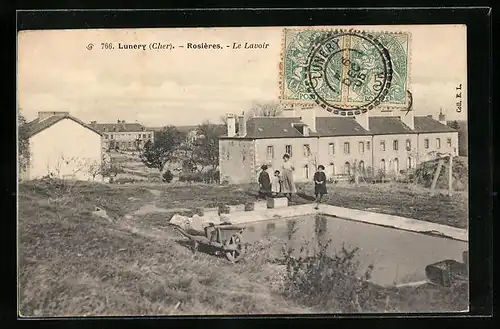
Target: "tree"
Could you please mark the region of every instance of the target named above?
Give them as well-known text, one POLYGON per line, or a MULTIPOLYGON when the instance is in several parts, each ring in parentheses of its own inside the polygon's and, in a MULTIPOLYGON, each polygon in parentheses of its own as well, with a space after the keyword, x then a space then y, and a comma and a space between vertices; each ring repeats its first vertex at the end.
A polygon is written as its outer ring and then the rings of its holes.
POLYGON ((18 161, 19 171, 21 172, 27 169, 28 165, 29 167, 30 155, 29 142, 27 134, 27 122, 25 117, 19 112, 18 119, 18 142, 19 146, 18 161))
POLYGON ((201 165, 203 167, 211 167, 211 169, 216 169, 219 164, 219 137, 225 134, 226 131, 224 126, 210 123, 209 121, 205 121, 197 127, 197 137, 193 143, 193 153, 196 163, 201 165))
POLYGON ((256 116, 273 117, 280 116, 283 110, 282 106, 278 103, 272 102, 270 103, 255 103, 252 108, 249 114, 252 116, 256 116))
POLYGON ((153 144, 151 141, 146 142, 141 157, 142 162, 149 168, 155 168, 162 172, 166 163, 175 159, 175 153, 182 141, 182 134, 173 126, 167 126, 161 131, 155 134, 155 139, 153 144))
POLYGON ((457 120, 453 120, 455 121, 448 122, 448 126, 454 129, 459 130, 460 130, 461 126, 460 128, 460 125, 457 120))

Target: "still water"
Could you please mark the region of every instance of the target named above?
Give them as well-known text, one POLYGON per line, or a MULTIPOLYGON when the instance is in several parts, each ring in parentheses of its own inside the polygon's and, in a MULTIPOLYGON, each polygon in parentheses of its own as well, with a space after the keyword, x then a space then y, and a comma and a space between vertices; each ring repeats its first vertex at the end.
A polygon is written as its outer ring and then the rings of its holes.
POLYGON ((310 255, 319 241, 331 240, 328 252, 334 254, 341 249, 342 244, 349 249, 359 247, 356 258, 360 263, 360 275, 362 275, 369 265, 373 263, 372 282, 382 285, 391 285, 425 280, 425 267, 430 264, 447 259, 462 261, 462 252, 468 249, 468 243, 450 239, 383 227, 375 225, 320 215, 312 215, 290 218, 258 222, 245 225, 244 240, 250 243, 271 237, 280 241, 273 244, 270 257, 280 257, 282 245, 288 241, 297 249, 307 241, 310 247, 310 255), (294 227, 295 234, 291 234, 294 227))

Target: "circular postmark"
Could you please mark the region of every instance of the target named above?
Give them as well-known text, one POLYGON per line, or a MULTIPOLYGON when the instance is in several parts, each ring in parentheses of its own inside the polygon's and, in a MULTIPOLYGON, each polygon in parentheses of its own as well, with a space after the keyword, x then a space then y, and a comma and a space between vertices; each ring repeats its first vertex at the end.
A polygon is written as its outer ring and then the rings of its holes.
POLYGON ((308 57, 306 69, 306 79, 305 84, 310 98, 323 108, 335 114, 346 115, 358 115, 371 110, 382 103, 390 88, 393 72, 390 54, 381 42, 372 34, 360 31, 334 31, 323 34, 312 43, 308 57))

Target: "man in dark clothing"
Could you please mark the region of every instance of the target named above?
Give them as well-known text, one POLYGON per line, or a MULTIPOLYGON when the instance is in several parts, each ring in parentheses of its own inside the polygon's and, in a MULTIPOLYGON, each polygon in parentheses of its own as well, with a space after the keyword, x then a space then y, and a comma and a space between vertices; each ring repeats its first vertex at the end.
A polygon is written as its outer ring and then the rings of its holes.
POLYGON ((325 167, 323 165, 319 165, 318 170, 314 175, 315 188, 316 204, 315 209, 318 209, 321 201, 324 194, 327 194, 326 181, 326 176, 324 172, 325 167))
POLYGON ((268 168, 267 165, 263 165, 262 167, 261 165, 261 173, 260 173, 258 181, 259 185, 259 194, 258 198, 260 199, 261 198, 266 199, 266 197, 270 195, 271 191, 271 183, 269 175, 267 171, 268 168))

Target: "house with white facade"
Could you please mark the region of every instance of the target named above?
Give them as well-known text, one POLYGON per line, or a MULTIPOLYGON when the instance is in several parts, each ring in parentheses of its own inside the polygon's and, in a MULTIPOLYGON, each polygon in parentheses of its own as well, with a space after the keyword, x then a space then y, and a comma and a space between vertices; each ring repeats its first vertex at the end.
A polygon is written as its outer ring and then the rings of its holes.
POLYGON ((103 147, 107 150, 111 149, 116 150, 137 151, 143 149, 147 141, 154 142, 154 131, 151 130, 138 123, 128 123, 123 120, 118 119, 116 123, 99 123, 96 121, 91 121, 90 126, 101 133, 103 142, 103 147))
POLYGON ((95 174, 102 163, 101 133, 89 125, 65 112, 45 112, 38 112, 38 117, 34 120, 19 128, 28 139, 30 154, 27 169, 20 173, 21 178, 27 180, 37 179, 49 176, 62 179, 93 180, 103 178, 95 174))
POLYGON ((398 176, 402 171, 414 168, 418 163, 432 159, 444 154, 458 155, 458 131, 447 126, 441 113, 438 121, 430 116, 414 116, 413 111, 407 112, 379 113, 375 115, 365 115, 354 117, 327 115, 317 116, 317 113, 327 113, 323 110, 314 108, 291 108, 284 111, 283 115, 278 117, 252 117, 247 120, 244 116, 229 114, 227 120, 228 134, 219 138, 219 164, 221 179, 232 183, 245 183, 256 182, 260 168, 264 164, 268 165, 270 173, 281 167, 283 154, 289 154, 295 167, 295 178, 297 182, 311 181, 318 164, 325 166, 327 176, 352 175, 354 170, 365 176, 369 170, 374 174, 381 172, 398 176), (236 126, 242 127, 236 132, 236 126))

